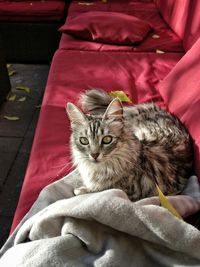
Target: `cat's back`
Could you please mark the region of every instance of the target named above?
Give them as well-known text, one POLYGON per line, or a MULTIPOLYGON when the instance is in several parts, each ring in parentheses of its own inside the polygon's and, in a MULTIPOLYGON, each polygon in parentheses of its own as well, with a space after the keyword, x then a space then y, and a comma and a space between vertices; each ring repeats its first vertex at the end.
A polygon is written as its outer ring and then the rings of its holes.
POLYGON ((180 193, 183 189, 189 176, 192 174, 193 162, 193 150, 190 137, 186 129, 176 117, 155 105, 146 103, 125 109, 124 118, 127 126, 140 141, 142 145, 140 153, 142 174, 143 180, 141 180, 143 191, 143 197, 150 195, 145 193, 149 190, 145 190, 148 179, 152 180, 157 182, 162 190, 166 194, 175 194, 180 193))
MULTIPOLYGON (((115 183, 112 187, 121 188, 131 197, 129 198, 135 200, 149 196, 156 195, 155 182, 159 185, 164 194, 176 194, 182 191, 186 183, 188 178, 193 173, 193 149, 189 134, 181 122, 174 116, 152 103, 146 103, 127 107, 117 106, 124 113, 120 112, 114 105, 114 112, 110 112, 113 117, 116 113, 116 119, 121 122, 121 134, 118 139, 121 143, 115 150, 117 154, 110 157, 112 161, 116 161, 118 163, 112 170, 120 169, 120 173, 112 177, 120 177, 124 178, 120 181, 120 185, 115 183), (122 142, 127 148, 125 153, 119 153, 121 146, 122 142), (120 165, 118 159, 119 155, 123 157, 120 165), (119 118, 120 113, 124 115, 119 118), (127 161, 132 164, 126 164, 127 161)), ((101 115, 103 119, 107 113, 107 108, 114 99, 109 94, 101 90, 93 89, 84 93, 81 98, 81 103, 83 110, 93 115, 101 115)), ((109 168, 110 171, 110 163, 109 168)))
POLYGON ((182 124, 177 118, 166 111, 162 109, 153 103, 143 103, 145 104, 140 104, 133 106, 124 108, 124 118, 126 124, 138 139, 142 142, 149 143, 154 142, 169 143, 173 144, 182 141, 180 140, 189 142, 189 136, 185 128, 182 124))

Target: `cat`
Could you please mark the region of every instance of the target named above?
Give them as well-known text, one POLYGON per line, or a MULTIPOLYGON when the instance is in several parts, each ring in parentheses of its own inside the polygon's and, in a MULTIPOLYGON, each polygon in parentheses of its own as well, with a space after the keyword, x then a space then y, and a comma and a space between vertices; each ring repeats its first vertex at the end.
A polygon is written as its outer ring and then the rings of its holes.
POLYGON ((174 116, 152 103, 146 103, 123 107, 121 101, 117 98, 113 98, 103 90, 91 89, 81 95, 80 100, 84 113, 72 103, 67 104, 66 110, 71 123, 72 132, 70 141, 72 154, 73 163, 77 168, 83 180, 83 187, 75 188, 74 193, 76 195, 100 191, 112 188, 116 188, 124 190, 132 202, 144 198, 157 195, 156 183, 164 194, 171 195, 179 194, 183 189, 187 182, 187 180, 192 173, 193 159, 193 151, 190 136, 180 121, 174 116))

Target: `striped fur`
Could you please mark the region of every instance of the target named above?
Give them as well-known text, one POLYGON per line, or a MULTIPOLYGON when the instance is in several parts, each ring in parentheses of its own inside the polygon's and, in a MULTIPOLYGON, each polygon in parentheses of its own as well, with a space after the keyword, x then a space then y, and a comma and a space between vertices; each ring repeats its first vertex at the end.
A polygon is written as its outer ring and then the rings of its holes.
POLYGON ((75 194, 81 194, 89 192, 99 191, 111 188, 118 188, 124 190, 132 201, 147 197, 157 195, 155 183, 159 185, 164 194, 173 195, 180 193, 183 189, 188 179, 192 172, 193 155, 191 141, 189 135, 184 127, 177 118, 164 111, 152 103, 141 104, 130 107, 123 107, 119 99, 113 99, 105 91, 93 89, 82 94, 80 100, 84 113, 78 109, 75 105, 68 103, 67 112, 71 122, 72 129, 71 142, 72 156, 74 164, 78 169, 82 177, 84 186, 80 188, 75 189, 75 194), (103 140, 108 141, 112 139, 109 144, 105 144, 103 140), (88 144, 82 144, 81 141, 88 142, 88 144))

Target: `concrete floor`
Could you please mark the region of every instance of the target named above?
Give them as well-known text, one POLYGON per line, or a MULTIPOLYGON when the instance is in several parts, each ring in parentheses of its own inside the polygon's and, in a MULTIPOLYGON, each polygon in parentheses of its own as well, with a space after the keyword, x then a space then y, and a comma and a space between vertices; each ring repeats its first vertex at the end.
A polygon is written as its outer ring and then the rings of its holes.
POLYGON ((49 65, 32 65, 14 64, 9 67, 9 71, 13 71, 17 72, 10 77, 12 88, 10 96, 16 95, 16 99, 13 101, 6 101, 0 108, 0 247, 2 246, 8 237, 13 217, 17 204, 27 165, 36 126, 40 109, 39 106, 41 104, 49 69, 49 65), (24 92, 26 91, 16 89, 17 86, 25 86, 31 89, 30 93, 24 92), (3 116, 18 117, 18 120, 8 120, 3 116))

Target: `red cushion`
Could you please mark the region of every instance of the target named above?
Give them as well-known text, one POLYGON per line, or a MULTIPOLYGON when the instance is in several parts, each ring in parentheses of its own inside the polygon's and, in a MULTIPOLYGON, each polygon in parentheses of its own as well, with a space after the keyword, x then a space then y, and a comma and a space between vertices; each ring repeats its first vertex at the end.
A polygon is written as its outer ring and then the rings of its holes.
POLYGON ((188 14, 188 9, 190 1, 186 0, 176 1, 178 0, 164 0, 166 1, 160 0, 153 0, 155 1, 158 8, 164 19, 169 25, 178 35, 180 37, 183 39, 185 28, 187 18, 188 14))
POLYGON ((196 173, 200 179, 200 92, 200 52, 200 37, 197 42, 193 46, 177 64, 165 79, 160 83, 159 88, 160 93, 163 99, 168 106, 169 110, 181 119, 188 129, 194 141, 195 155, 195 165, 196 173))
POLYGON ((103 43, 125 45, 130 45, 142 41, 150 30, 150 25, 146 22, 136 17, 121 13, 117 12, 108 12, 95 11, 91 12, 86 12, 70 18, 66 22, 60 29, 61 32, 70 34, 76 37, 92 41, 103 43))
POLYGON ((198 39, 200 36, 200 1, 190 1, 190 5, 188 9, 189 9, 188 14, 187 22, 185 31, 184 36, 183 43, 186 50, 189 50, 198 39))
POLYGON ((154 0, 156 3, 159 10, 166 21, 169 25, 178 35, 183 41, 184 49, 189 50, 195 42, 200 36, 200 1, 176 0, 154 0))
POLYGON ((57 21, 62 19, 64 15, 65 8, 65 4, 64 2, 59 0, 57 1, 47 0, 49 1, 35 1, 31 2, 26 1, 20 2, 0 2, 0 21, 57 21))

